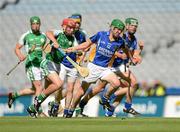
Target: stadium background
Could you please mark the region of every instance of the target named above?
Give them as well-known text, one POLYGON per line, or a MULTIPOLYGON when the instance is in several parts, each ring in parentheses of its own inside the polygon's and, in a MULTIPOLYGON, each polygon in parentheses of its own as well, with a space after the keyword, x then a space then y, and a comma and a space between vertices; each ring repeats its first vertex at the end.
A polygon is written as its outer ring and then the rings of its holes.
MULTIPOLYGON (((42 23, 41 29, 45 32, 50 29, 60 29, 60 23, 63 18, 67 17, 73 13, 81 13, 83 18, 82 26, 87 32, 89 36, 90 36, 100 30, 108 30, 108 24, 114 18, 119 18, 123 20, 128 17, 136 17, 139 21, 139 25, 137 35, 137 37, 145 42, 145 48, 143 52, 143 61, 141 65, 132 68, 139 81, 140 82, 145 81, 149 83, 153 82, 155 80, 159 80, 166 86, 168 91, 173 94, 178 94, 180 87, 180 78, 179 80, 180 71, 179 67, 180 63, 180 59, 179 55, 180 51, 180 29, 179 25, 180 21, 180 1, 178 0, 126 0, 53 0, 2 0, 0 2, 0 61, 1 59, 0 68, 0 95, 4 95, 11 91, 17 90, 26 86, 29 86, 29 82, 25 74, 23 63, 7 78, 6 74, 9 69, 18 62, 18 60, 14 53, 14 47, 21 34, 25 32, 30 28, 29 23, 29 17, 36 15, 40 16, 42 23)), ((160 99, 157 104, 158 107, 162 108, 161 115, 156 116, 164 116, 165 109, 170 107, 174 109, 174 116, 180 116, 180 100, 177 95, 176 96, 152 97, 152 100, 160 99), (173 104, 167 102, 174 99, 175 100, 173 104), (163 100, 164 106, 161 106, 162 102, 163 100)), ((6 108, 6 96, 1 96, 0 103, 1 108, 6 108)), ((144 101, 147 98, 139 98, 144 101)), ((29 101, 32 97, 27 97, 29 101)), ((14 113, 11 109, 10 113, 14 113)), ((14 111, 16 111, 19 107, 16 110, 14 106, 14 111)), ((28 102, 24 102, 23 104, 28 102)))

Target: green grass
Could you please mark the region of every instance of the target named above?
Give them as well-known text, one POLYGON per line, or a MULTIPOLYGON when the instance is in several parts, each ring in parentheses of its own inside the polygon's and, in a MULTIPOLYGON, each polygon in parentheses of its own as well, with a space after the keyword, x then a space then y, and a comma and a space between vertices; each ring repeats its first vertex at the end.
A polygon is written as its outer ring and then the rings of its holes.
POLYGON ((59 118, 36 118, 38 119, 27 117, 0 117, 0 132, 144 132, 180 132, 180 118, 128 118, 123 120, 120 118, 73 118, 69 119, 59 118))

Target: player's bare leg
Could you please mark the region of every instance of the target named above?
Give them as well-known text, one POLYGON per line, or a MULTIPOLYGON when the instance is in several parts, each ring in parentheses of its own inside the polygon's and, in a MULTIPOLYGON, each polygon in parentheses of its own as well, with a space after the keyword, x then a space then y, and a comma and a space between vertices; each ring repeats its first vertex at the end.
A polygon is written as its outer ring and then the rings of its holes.
POLYGON ((8 98, 8 106, 10 109, 12 105, 15 100, 16 99, 21 96, 28 95, 36 95, 36 96, 40 94, 42 91, 42 86, 41 81, 37 80, 33 81, 32 82, 32 88, 25 88, 20 90, 13 93, 9 93, 8 98))
POLYGON ((36 114, 39 110, 39 108, 42 102, 51 94, 60 88, 63 83, 61 79, 60 81, 58 74, 56 73, 52 73, 47 76, 49 81, 47 82, 50 82, 46 89, 44 89, 40 95, 35 97, 34 101, 34 105, 31 105, 30 108, 29 106, 27 110, 30 115, 31 115, 31 112, 35 117, 36 115, 36 114))
MULTIPOLYGON (((63 114, 64 117, 68 116, 70 110, 69 110, 73 96, 74 82, 68 82, 67 85, 67 94, 65 98, 65 103, 64 116, 63 114)), ((71 117, 71 114, 70 115, 71 117)))
POLYGON ((108 91, 108 93, 103 94, 102 98, 100 100, 100 104, 102 104, 104 108, 111 109, 111 105, 108 103, 110 102, 109 99, 111 94, 109 94, 113 91, 117 90, 119 87, 121 83, 120 82, 117 76, 113 73, 110 74, 102 79, 106 81, 106 82, 110 82, 109 83, 112 87, 111 91, 108 91))
POLYGON ((11 108, 14 101, 19 97, 25 95, 34 95, 35 93, 35 89, 33 88, 23 88, 25 89, 21 89, 20 91, 12 92, 11 91, 8 95, 8 107, 11 108))
POLYGON ((64 110, 64 109, 61 104, 61 100, 66 96, 67 91, 64 87, 64 89, 60 90, 62 89, 56 91, 55 94, 55 101, 50 101, 48 104, 48 112, 49 116, 57 117, 59 113, 60 114, 61 113, 62 114, 64 110))
POLYGON ((84 94, 86 90, 87 90, 90 85, 90 83, 88 83, 84 81, 83 81, 81 85, 78 89, 78 92, 75 92, 77 93, 73 95, 73 98, 72 103, 70 108, 72 112, 74 111, 81 98, 84 94))
MULTIPOLYGON (((128 83, 123 81, 121 84, 125 84, 120 87, 125 87, 123 88, 118 90, 111 95, 113 99, 114 98, 118 98, 120 95, 120 97, 125 94, 126 94, 125 108, 123 110, 124 112, 129 113, 135 115, 136 115, 140 114, 131 107, 132 105, 132 98, 137 88, 137 82, 136 78, 133 73, 129 70, 127 71, 124 73, 123 73, 126 78, 127 76, 130 80, 130 87, 128 83), (122 91, 124 90, 126 89, 128 91, 125 93, 122 91)), ((114 107, 112 104, 112 110, 113 112, 113 107, 114 107)))
POLYGON ((95 87, 94 88, 93 87, 91 91, 84 95, 83 99, 80 101, 79 106, 81 110, 80 109, 80 114, 83 115, 84 115, 83 112, 85 106, 91 98, 95 96, 97 94, 102 91, 102 88, 103 90, 106 85, 106 82, 98 80, 98 81, 95 87))
POLYGON ((35 89, 35 96, 38 96, 42 91, 43 87, 42 86, 42 82, 38 80, 36 80, 32 82, 32 84, 35 89))
POLYGON ((121 96, 119 96, 116 98, 115 99, 112 105, 111 104, 111 109, 105 109, 105 116, 109 117, 113 116, 115 109, 120 103, 124 96, 127 91, 127 89, 122 89, 121 92, 122 92, 121 96), (124 93, 124 94, 123 95, 123 93, 124 93))

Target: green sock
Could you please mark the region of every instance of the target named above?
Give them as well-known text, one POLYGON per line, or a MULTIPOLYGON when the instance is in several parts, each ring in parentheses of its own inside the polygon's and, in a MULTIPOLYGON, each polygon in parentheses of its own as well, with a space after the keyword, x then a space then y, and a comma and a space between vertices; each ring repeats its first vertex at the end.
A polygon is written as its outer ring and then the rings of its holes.
POLYGON ((13 98, 15 99, 19 97, 20 95, 19 96, 18 92, 14 92, 12 95, 13 98))
POLYGON ((31 111, 35 112, 35 110, 34 105, 30 105, 29 107, 31 111))
POLYGON ((38 101, 42 102, 41 103, 46 99, 46 95, 43 93, 41 93, 38 97, 38 101))
POLYGON ((39 108, 38 114, 41 114, 43 111, 41 105, 39 108))

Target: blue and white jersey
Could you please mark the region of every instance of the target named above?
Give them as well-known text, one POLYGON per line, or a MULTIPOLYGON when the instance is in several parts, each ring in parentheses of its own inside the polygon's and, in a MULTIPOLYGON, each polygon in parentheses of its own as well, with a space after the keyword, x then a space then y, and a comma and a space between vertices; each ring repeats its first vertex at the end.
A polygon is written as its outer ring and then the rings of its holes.
MULTIPOLYGON (((134 35, 131 41, 130 39, 129 41, 128 36, 128 32, 126 32, 123 36, 123 37, 126 42, 124 43, 128 46, 129 50, 133 51, 137 49, 138 48, 137 41, 136 37, 134 35)), ((118 58, 115 58, 113 65, 113 67, 118 67, 119 65, 128 63, 129 59, 129 58, 124 60, 120 58, 116 57, 118 58)), ((119 50, 119 53, 123 53, 123 51, 121 50, 119 50)))
POLYGON ((109 38, 110 32, 108 31, 102 31, 100 32, 99 32, 93 36, 91 37, 90 38, 91 42, 96 44, 96 52, 95 57, 92 63, 96 65, 104 67, 108 67, 109 62, 114 54, 115 52, 116 51, 121 48, 122 45, 124 45, 124 42, 122 38, 118 38, 120 39, 114 41, 110 41, 109 38))

